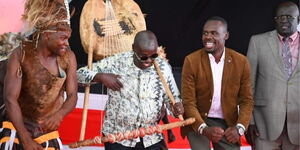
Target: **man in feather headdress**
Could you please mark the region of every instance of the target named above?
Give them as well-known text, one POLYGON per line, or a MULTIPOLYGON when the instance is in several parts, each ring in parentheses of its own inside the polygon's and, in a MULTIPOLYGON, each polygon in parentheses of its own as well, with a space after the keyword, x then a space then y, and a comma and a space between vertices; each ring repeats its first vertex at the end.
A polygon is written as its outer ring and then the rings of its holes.
POLYGON ((0 127, 0 150, 15 149, 35 150, 52 149, 61 149, 62 145, 57 130, 58 127, 63 118, 75 107, 77 98, 77 82, 76 71, 77 65, 75 55, 69 48, 68 40, 71 34, 71 29, 68 22, 69 21, 65 5, 64 3, 57 0, 26 0, 24 19, 33 30, 28 40, 22 42, 19 47, 14 50, 8 60, 7 66, 7 70, 4 82, 4 97, 5 107, 7 112, 8 120, 4 121, 0 127), (64 91, 66 91, 67 96, 64 101, 64 91))

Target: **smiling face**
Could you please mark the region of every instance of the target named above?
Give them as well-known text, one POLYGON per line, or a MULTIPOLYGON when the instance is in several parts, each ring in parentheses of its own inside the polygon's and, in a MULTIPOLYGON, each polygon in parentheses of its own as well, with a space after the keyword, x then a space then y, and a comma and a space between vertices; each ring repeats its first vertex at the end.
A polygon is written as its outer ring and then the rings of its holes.
POLYGON ((133 60, 135 65, 141 69, 145 69, 151 66, 157 56, 157 50, 158 46, 157 39, 153 32, 149 31, 141 31, 136 34, 132 47, 135 54, 133 56, 133 60))
POLYGON ((133 45, 133 49, 135 54, 134 57, 134 61, 137 67, 139 67, 141 69, 145 69, 151 66, 154 60, 157 56, 157 44, 156 42, 152 42, 151 46, 150 46, 146 48, 141 47, 137 45, 133 45))
POLYGON ((218 51, 223 51, 223 50, 225 46, 225 42, 228 38, 229 37, 229 33, 227 32, 227 28, 225 24, 218 20, 208 20, 205 24, 203 28, 202 39, 202 41, 204 46, 204 50, 209 53, 215 53, 218 51))
POLYGON ((69 39, 71 35, 71 31, 58 31, 56 32, 50 32, 46 35, 47 37, 47 47, 51 53, 52 53, 59 56, 63 56, 69 48, 69 44, 68 39, 69 39))
POLYGON ((282 36, 286 37, 290 36, 297 31, 297 26, 299 22, 299 12, 298 7, 294 4, 290 2, 288 3, 282 3, 278 8, 276 12, 275 23, 276 29, 278 33, 282 36))

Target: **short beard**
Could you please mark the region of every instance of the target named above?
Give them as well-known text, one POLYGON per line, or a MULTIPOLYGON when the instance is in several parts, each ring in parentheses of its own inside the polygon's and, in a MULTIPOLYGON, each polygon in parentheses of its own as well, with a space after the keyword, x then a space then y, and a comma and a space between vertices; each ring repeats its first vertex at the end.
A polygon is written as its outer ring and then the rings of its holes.
POLYGON ((212 51, 204 50, 209 54, 214 54, 215 53, 215 49, 213 49, 212 51))

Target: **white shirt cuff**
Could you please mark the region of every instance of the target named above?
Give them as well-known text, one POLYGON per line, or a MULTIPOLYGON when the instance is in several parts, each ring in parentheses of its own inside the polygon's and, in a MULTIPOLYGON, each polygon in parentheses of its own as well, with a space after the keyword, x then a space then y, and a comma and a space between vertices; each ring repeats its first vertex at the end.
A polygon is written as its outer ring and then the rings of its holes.
POLYGON ((239 123, 235 126, 241 127, 245 132, 246 130, 246 128, 240 123, 239 123))
POLYGON ((202 134, 203 133, 203 129, 207 127, 208 127, 206 123, 202 123, 199 127, 198 129, 198 133, 202 134))

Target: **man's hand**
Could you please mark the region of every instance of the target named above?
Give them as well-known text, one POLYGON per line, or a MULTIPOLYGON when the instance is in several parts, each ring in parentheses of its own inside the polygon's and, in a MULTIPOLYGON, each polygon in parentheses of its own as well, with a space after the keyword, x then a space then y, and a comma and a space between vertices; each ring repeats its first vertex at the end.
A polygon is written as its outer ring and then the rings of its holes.
POLYGON ((32 139, 30 138, 27 139, 23 141, 22 140, 22 145, 24 149, 25 150, 44 150, 44 148, 32 139))
POLYGON ((178 116, 183 114, 184 112, 184 108, 181 102, 177 102, 173 105, 173 109, 172 110, 175 117, 179 117, 178 116))
POLYGON ((218 141, 221 140, 224 133, 224 130, 222 128, 218 127, 206 127, 205 129, 204 127, 202 134, 205 136, 214 143, 220 142, 218 141))
POLYGON ((121 76, 113 74, 107 73, 98 73, 95 77, 97 81, 99 81, 106 86, 106 87, 111 89, 115 91, 119 91, 123 86, 123 85, 119 80, 118 78, 121 76))
POLYGON ((225 130, 224 135, 228 142, 232 143, 236 143, 240 140, 240 136, 238 132, 238 129, 235 127, 230 127, 225 130))
POLYGON ((248 130, 245 134, 246 139, 249 144, 253 147, 255 146, 255 137, 258 137, 259 135, 259 133, 255 125, 249 125, 248 130))
POLYGON ((54 114, 39 122, 39 124, 41 124, 42 129, 44 132, 48 132, 57 130, 63 118, 63 116, 58 112, 54 113, 54 114))

